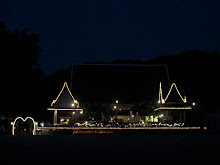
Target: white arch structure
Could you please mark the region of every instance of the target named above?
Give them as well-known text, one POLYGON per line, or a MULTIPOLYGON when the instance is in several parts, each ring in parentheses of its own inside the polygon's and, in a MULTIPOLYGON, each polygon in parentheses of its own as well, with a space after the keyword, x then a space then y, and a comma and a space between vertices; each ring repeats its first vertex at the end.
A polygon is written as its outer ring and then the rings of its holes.
POLYGON ((14 130, 15 124, 18 119, 21 119, 24 123, 27 119, 31 119, 33 121, 34 127, 33 131, 33 135, 37 135, 36 134, 35 122, 34 119, 31 117, 27 117, 24 119, 21 117, 17 117, 14 121, 12 127, 12 135, 14 135, 14 130))

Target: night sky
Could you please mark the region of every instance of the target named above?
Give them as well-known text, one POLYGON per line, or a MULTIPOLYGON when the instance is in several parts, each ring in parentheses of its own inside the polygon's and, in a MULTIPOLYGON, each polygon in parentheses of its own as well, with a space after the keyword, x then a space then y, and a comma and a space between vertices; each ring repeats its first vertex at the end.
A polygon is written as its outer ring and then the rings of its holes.
POLYGON ((220 0, 214 0, 141 0, 139 1, 135 0, 131 1, 127 0, 122 1, 116 0, 90 0, 86 1, 82 0, 44 0, 40 1, 26 0, 4 0, 0 2, 1 9, 0 20, 6 24, 6 28, 13 31, 18 27, 19 29, 26 28, 40 35, 40 46, 43 50, 40 57, 40 63, 45 74, 52 73, 60 69, 69 67, 71 63, 78 64, 88 61, 94 61, 98 60, 107 62, 116 59, 136 59, 147 60, 165 54, 177 54, 183 51, 195 49, 195 48, 206 51, 220 50, 220 0))

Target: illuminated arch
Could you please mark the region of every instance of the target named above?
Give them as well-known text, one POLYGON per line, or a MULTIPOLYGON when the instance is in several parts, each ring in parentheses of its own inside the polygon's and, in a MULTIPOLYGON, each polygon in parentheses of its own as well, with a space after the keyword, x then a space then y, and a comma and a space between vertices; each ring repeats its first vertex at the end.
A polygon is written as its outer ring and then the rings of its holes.
POLYGON ((31 117, 27 117, 24 119, 21 117, 17 117, 14 121, 12 127, 12 135, 14 135, 14 127, 17 120, 20 119, 24 122, 28 119, 31 119, 32 120, 34 125, 33 134, 34 136, 36 133, 35 122, 33 118, 31 117))

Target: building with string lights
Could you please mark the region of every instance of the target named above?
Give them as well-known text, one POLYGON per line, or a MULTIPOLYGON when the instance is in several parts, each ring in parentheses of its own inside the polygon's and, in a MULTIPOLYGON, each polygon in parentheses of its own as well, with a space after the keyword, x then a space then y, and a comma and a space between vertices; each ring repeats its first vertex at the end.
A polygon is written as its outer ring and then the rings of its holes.
POLYGON ((72 121, 74 120, 75 122, 79 120, 79 114, 80 116, 83 112, 83 111, 82 107, 81 109, 79 103, 73 96, 67 84, 67 82, 65 82, 61 90, 56 99, 52 101, 51 106, 46 110, 53 111, 53 125, 57 125, 62 124, 60 125, 68 124, 72 119, 72 121))
POLYGON ((186 119, 186 111, 192 110, 192 107, 187 104, 187 101, 186 96, 182 96, 176 84, 174 82, 171 86, 164 100, 163 95, 162 85, 160 82, 159 90, 159 94, 158 107, 154 110, 157 114, 158 115, 161 122, 172 123, 185 123, 186 119))

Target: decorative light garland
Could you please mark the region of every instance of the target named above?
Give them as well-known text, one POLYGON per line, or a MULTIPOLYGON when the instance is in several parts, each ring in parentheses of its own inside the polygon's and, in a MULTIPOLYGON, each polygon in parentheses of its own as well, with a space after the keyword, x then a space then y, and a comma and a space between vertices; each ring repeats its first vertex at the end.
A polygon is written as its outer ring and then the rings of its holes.
POLYGON ((12 135, 14 135, 15 124, 18 119, 21 119, 24 123, 27 119, 31 119, 33 122, 34 127, 33 131, 33 135, 36 135, 36 130, 35 125, 37 125, 37 123, 35 123, 34 119, 31 117, 27 117, 24 119, 21 117, 17 117, 12 124, 12 135))
POLYGON ((62 93, 66 85, 68 91, 74 102, 75 104, 76 102, 78 107, 79 106, 79 102, 75 99, 74 98, 70 90, 69 89, 68 84, 67 86, 67 82, 64 82, 64 84, 59 94, 56 99, 52 101, 51 106, 53 106, 55 104, 62 93))
MULTIPOLYGON (((179 94, 180 97, 183 101, 185 104, 187 102, 186 97, 185 95, 185 98, 183 98, 178 89, 175 83, 174 82, 171 86, 171 87, 165 99, 164 98, 164 103, 165 103, 169 96, 173 88, 174 85, 176 89, 178 94, 179 94)), ((162 89, 161 91, 161 96, 162 94, 162 89)))

